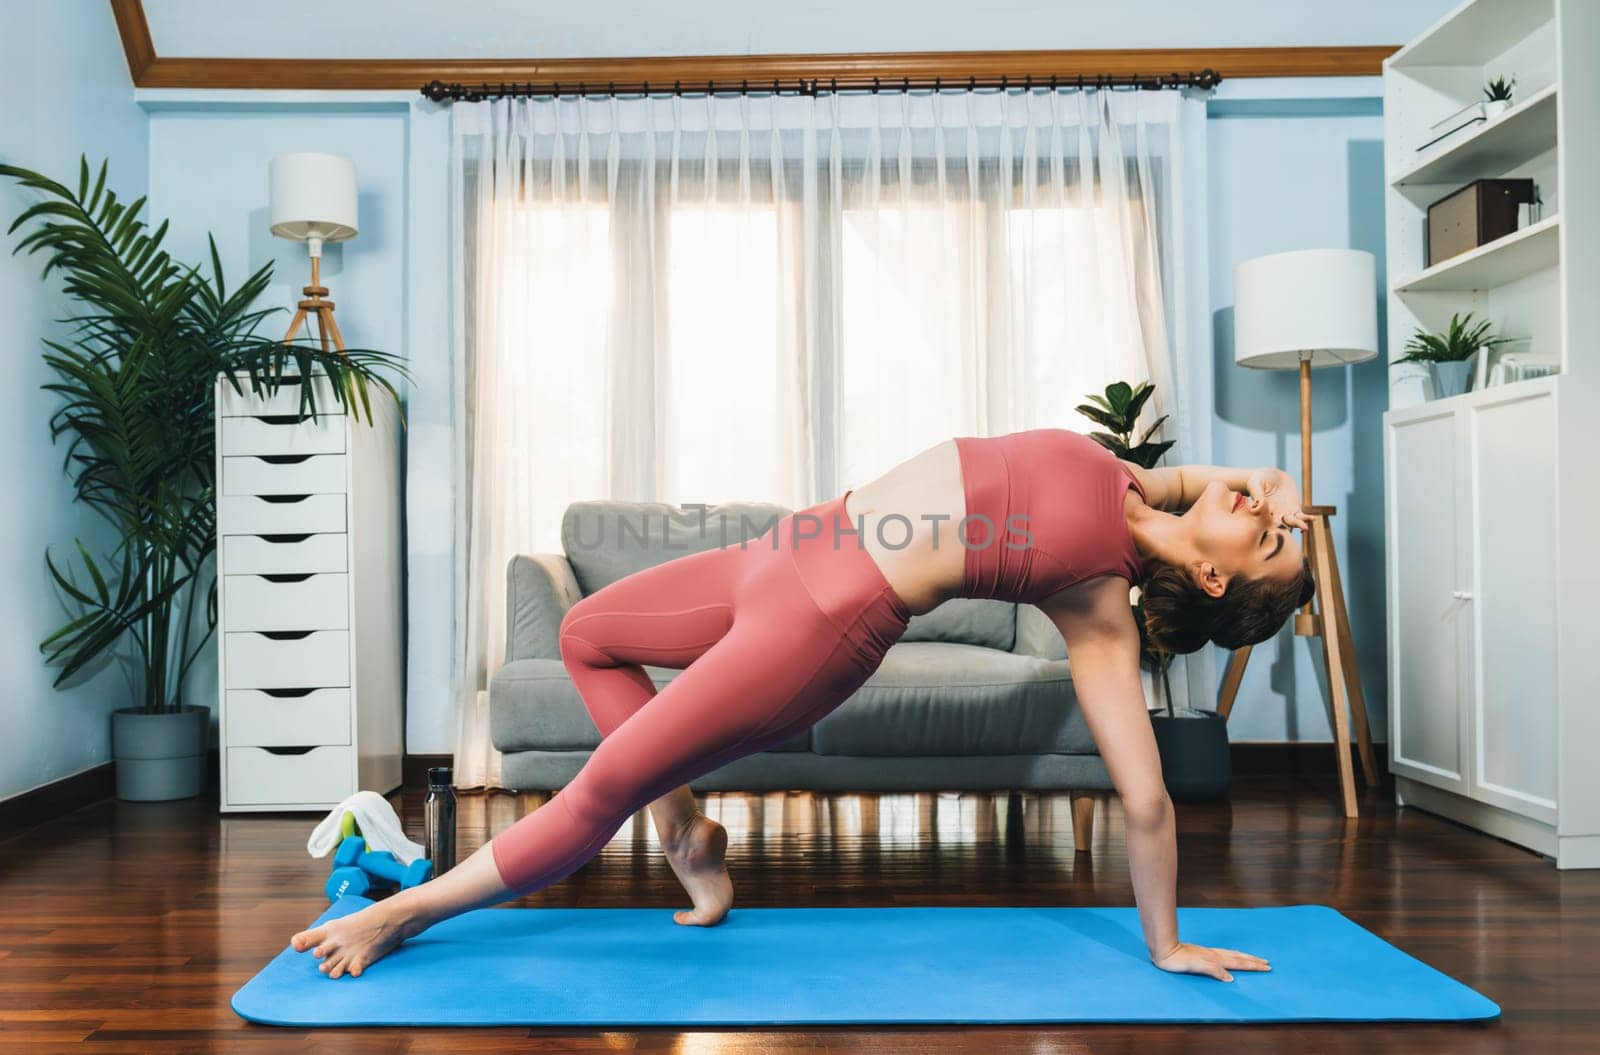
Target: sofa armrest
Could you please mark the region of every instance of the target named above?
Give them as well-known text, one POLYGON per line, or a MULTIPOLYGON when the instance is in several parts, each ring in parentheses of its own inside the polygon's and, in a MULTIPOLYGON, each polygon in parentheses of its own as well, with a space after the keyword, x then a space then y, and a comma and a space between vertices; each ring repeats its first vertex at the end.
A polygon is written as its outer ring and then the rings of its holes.
POLYGON ((566 613, 583 595, 567 557, 560 554, 515 555, 508 564, 506 598, 507 614, 506 661, 541 658, 560 659, 558 639, 561 622, 566 613))
POLYGON ((1013 652, 1050 660, 1063 660, 1068 658, 1064 641, 1059 630, 1044 612, 1033 604, 1019 603, 1017 607, 1017 624, 1013 652))

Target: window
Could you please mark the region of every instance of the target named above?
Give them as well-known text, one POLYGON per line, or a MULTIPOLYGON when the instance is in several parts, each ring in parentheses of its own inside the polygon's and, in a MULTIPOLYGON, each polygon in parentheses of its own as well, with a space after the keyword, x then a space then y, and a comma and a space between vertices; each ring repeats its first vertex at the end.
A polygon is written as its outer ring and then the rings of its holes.
POLYGON ((670 211, 665 290, 666 341, 662 434, 661 493, 666 500, 680 502, 771 499, 774 481, 781 479, 782 443, 772 426, 780 416, 783 395, 780 377, 780 252, 776 209, 679 206, 670 211))

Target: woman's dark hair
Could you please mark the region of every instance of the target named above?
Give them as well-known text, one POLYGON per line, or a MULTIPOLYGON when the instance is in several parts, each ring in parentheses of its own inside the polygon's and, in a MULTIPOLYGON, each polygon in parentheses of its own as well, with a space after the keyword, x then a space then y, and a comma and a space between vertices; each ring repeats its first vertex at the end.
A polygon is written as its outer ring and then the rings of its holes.
POLYGON ((1201 589, 1185 569, 1158 562, 1149 570, 1141 586, 1141 602, 1148 641, 1156 650, 1179 654, 1193 653, 1209 641, 1231 650, 1258 643, 1273 636, 1293 612, 1311 599, 1315 589, 1310 560, 1304 560, 1299 574, 1286 579, 1232 579, 1221 596, 1214 598, 1201 589))

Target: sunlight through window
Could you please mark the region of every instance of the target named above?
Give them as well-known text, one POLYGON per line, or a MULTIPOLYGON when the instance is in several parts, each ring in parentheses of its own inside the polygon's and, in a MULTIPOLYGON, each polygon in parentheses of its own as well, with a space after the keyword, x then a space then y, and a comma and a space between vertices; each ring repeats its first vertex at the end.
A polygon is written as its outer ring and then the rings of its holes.
POLYGON ((780 278, 778 218, 772 209, 677 207, 670 219, 667 284, 667 342, 662 450, 669 453, 661 470, 663 499, 677 502, 775 499, 774 482, 784 480, 780 400, 785 398, 779 376, 780 278))

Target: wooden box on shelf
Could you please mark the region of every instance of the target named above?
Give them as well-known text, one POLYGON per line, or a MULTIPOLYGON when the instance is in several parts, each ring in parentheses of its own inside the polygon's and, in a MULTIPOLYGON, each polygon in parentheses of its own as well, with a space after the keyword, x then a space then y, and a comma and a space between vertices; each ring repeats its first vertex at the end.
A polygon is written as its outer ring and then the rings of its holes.
POLYGON ((1527 178, 1506 179, 1478 179, 1430 205, 1426 212, 1427 244, 1426 265, 1431 266, 1517 231, 1518 206, 1534 200, 1534 182, 1527 178))

